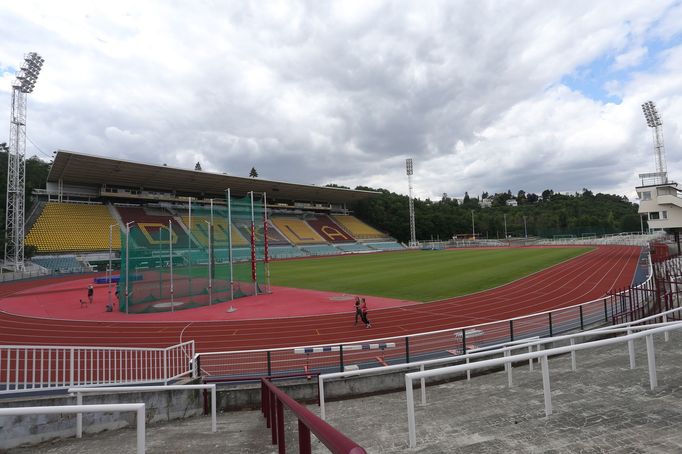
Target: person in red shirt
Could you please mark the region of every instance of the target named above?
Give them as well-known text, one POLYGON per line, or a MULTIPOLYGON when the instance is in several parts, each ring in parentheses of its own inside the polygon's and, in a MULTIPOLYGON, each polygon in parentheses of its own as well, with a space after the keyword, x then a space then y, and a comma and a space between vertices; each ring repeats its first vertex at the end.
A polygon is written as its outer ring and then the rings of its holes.
POLYGON ((356 296, 355 299, 355 324, 356 326, 358 322, 358 318, 362 318, 362 311, 360 305, 360 298, 356 296))
POLYGON ((362 298, 362 303, 361 307, 362 315, 362 319, 366 326, 366 328, 370 328, 371 324, 367 316, 368 311, 366 302, 364 298, 362 298))

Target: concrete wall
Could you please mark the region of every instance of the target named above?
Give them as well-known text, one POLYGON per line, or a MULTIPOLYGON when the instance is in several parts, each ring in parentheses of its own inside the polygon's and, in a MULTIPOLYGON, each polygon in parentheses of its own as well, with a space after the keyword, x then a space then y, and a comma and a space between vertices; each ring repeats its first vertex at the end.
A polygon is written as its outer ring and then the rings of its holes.
MULTIPOLYGON (((83 400, 84 405, 92 404, 129 403, 142 402, 146 404, 146 421, 150 423, 183 418, 203 414, 203 399, 201 390, 193 390, 185 391, 177 391, 91 395, 84 395, 83 400)), ((76 432, 76 414, 54 414, 48 415, 0 416, 0 449, 6 449, 22 445, 31 445, 57 438, 74 437, 76 432)), ((135 427, 135 412, 125 412, 121 413, 83 413, 83 433, 92 433, 120 428, 128 426, 135 427)), ((75 396, 73 397, 54 397, 7 399, 0 400, 0 407, 56 406, 76 404, 75 396)))

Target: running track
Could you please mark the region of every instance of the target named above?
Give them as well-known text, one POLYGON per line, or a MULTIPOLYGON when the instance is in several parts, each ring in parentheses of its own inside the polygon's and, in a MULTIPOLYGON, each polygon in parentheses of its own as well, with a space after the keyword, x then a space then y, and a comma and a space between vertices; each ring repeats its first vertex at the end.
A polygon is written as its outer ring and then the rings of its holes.
MULTIPOLYGON (((0 312, 0 344, 132 346, 143 347, 163 347, 194 338, 198 352, 256 349, 347 342, 411 334, 505 319, 578 304, 600 298, 610 291, 630 285, 639 260, 640 248, 625 246, 603 246, 574 259, 552 267, 518 281, 490 290, 466 296, 416 305, 374 310, 369 313, 373 328, 353 327, 353 314, 352 307, 347 314, 336 314, 280 319, 189 322, 112 322, 48 320, 13 315, 0 312)), ((14 287, 27 288, 32 283, 24 283, 14 287)), ((8 292, 8 286, 2 286, 0 291, 8 292)))

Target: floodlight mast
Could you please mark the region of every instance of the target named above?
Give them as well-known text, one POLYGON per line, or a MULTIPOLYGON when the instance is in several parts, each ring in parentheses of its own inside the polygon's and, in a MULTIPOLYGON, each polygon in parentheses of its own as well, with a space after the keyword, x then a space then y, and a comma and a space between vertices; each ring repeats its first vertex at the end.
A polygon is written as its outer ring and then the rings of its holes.
POLYGON ((417 247, 415 224, 414 206, 413 199, 412 179, 413 171, 413 160, 409 157, 406 161, 406 172, 408 177, 409 193, 409 211, 410 233, 410 238, 409 247, 417 247))
POLYGON ((664 184, 668 182, 667 175, 667 169, 663 139, 662 120, 653 101, 648 101, 641 105, 648 126, 652 128, 652 132, 654 144, 654 149, 656 165, 656 173, 657 173, 661 183, 664 184))
POLYGON ((26 111, 27 95, 33 91, 45 59, 33 51, 25 55, 24 62, 16 75, 16 79, 13 83, 8 160, 6 211, 6 225, 5 266, 16 271, 24 271, 24 263, 25 175, 26 119, 26 111))

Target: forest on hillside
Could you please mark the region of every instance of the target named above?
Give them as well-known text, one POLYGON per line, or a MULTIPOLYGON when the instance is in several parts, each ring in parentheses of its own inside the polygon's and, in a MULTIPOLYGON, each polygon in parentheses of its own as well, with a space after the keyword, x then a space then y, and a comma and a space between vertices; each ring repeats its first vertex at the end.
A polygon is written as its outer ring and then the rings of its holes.
MULTIPOLYGON (((414 199, 416 240, 449 239, 456 235, 460 237, 471 235, 474 230, 478 238, 505 238, 505 217, 507 234, 517 237, 528 236, 553 237, 557 235, 599 235, 622 232, 641 231, 640 217, 637 212, 638 206, 622 196, 598 193, 585 189, 580 193, 560 194, 548 189, 539 195, 521 190, 514 196, 511 192, 491 194, 484 193, 481 198, 492 198, 492 207, 483 208, 479 199, 466 196, 460 201, 446 197, 438 201, 414 199), (514 199, 519 206, 508 206, 506 201, 514 199)), ((410 236, 408 202, 408 197, 382 189, 374 189, 360 186, 355 189, 379 191, 378 197, 361 201, 354 208, 355 215, 371 225, 388 233, 401 242, 408 242, 410 236)))

